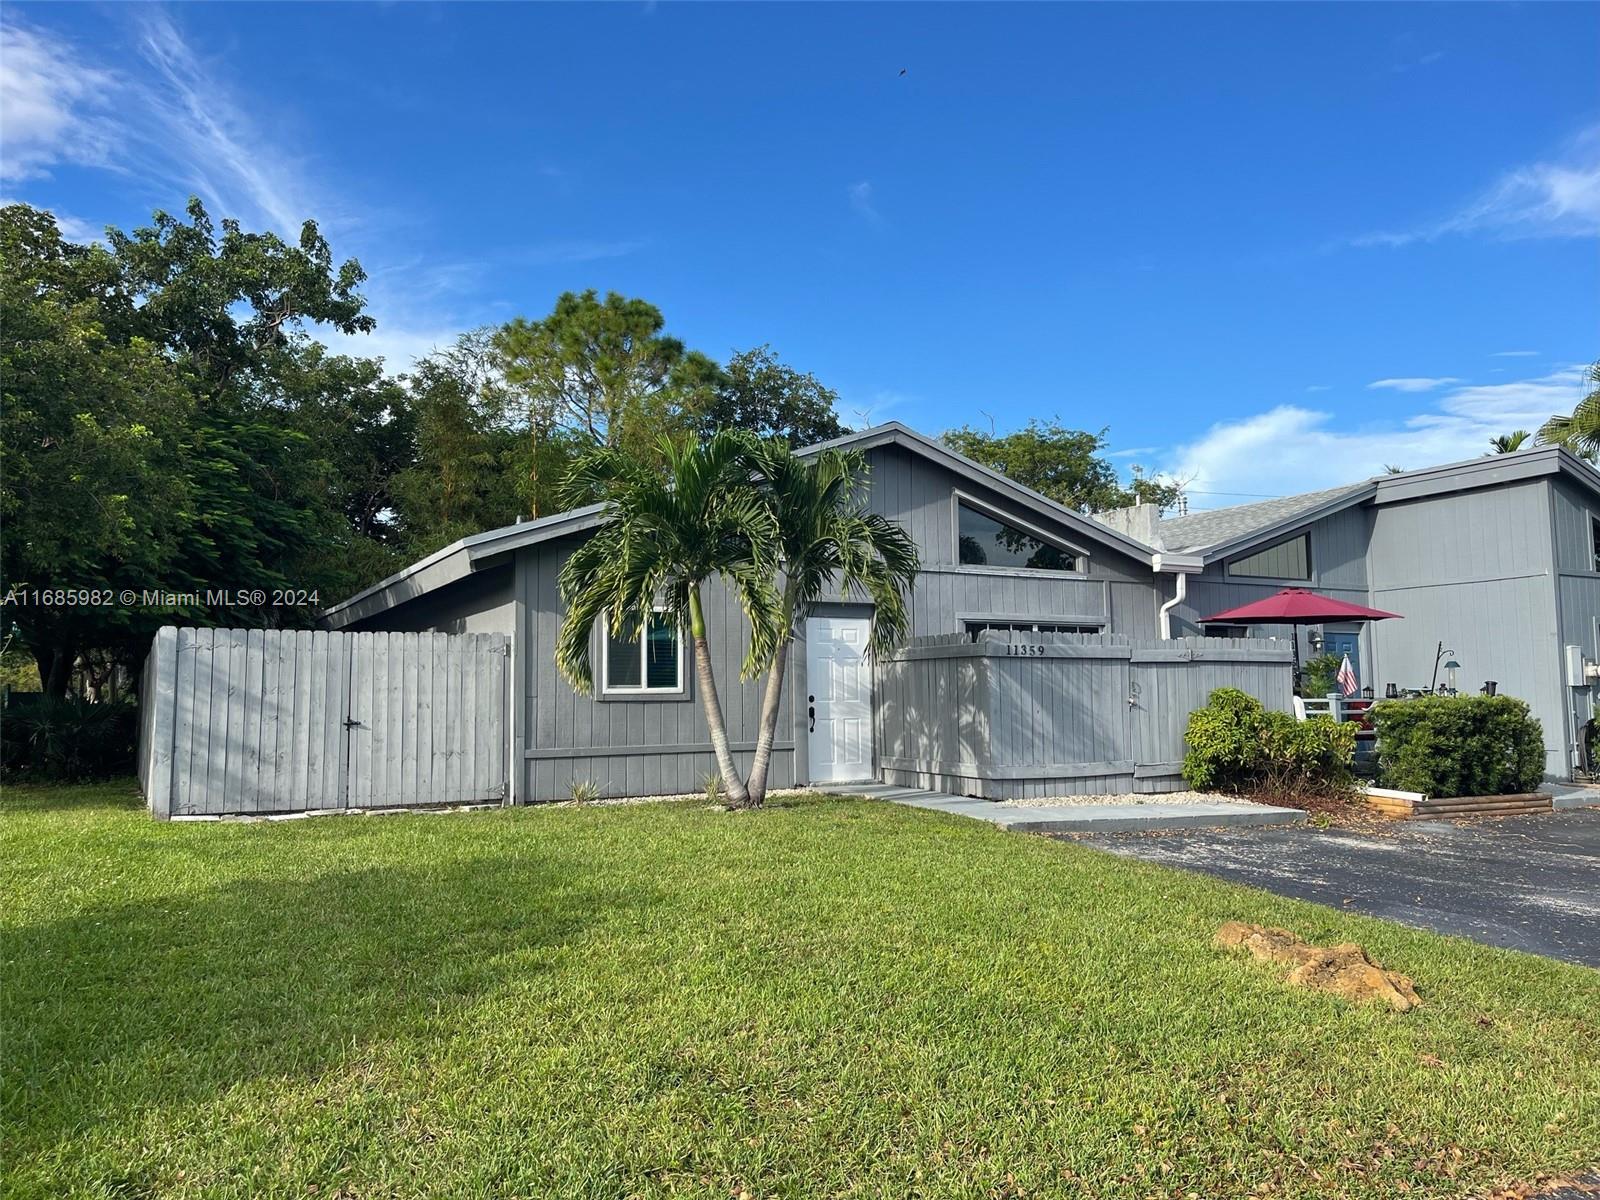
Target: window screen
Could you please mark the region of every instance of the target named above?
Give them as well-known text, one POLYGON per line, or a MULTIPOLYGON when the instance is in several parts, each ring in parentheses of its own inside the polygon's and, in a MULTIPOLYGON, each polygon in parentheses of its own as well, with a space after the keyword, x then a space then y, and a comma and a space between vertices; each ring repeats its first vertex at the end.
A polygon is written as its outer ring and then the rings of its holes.
POLYGON ((1102 626, 1095 624, 1075 624, 1051 622, 1001 621, 980 620, 964 621, 965 630, 971 641, 976 642, 986 639, 1008 641, 1021 637, 1030 640, 1049 640, 1052 636, 1072 634, 1097 634, 1102 632, 1102 626))
POLYGON ((1235 576, 1298 580, 1310 580, 1309 533, 1231 561, 1228 566, 1228 574, 1235 576))
POLYGON ((618 633, 607 630, 605 634, 605 689, 609 692, 628 692, 679 691, 682 687, 680 631, 678 627, 666 613, 652 613, 643 638, 637 628, 618 633))

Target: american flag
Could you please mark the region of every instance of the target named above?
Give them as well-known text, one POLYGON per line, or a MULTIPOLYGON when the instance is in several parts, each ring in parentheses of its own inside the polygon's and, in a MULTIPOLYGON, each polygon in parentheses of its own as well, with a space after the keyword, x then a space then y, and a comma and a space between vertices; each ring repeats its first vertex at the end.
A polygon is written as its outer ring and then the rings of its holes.
POLYGON ((1358 681, 1348 653, 1346 653, 1336 675, 1336 681, 1343 696, 1353 696, 1358 690, 1358 681))

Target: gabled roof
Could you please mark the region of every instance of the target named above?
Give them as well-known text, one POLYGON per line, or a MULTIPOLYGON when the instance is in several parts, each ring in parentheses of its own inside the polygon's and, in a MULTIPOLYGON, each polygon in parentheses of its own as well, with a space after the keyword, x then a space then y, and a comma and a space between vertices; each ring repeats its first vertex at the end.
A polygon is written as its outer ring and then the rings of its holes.
MULTIPOLYGON (((463 538, 324 611, 322 620, 332 628, 341 628, 453 582, 501 559, 510 551, 598 526, 604 521, 603 506, 595 505, 463 538)), ((1088 539, 1150 565, 1153 549, 1089 517, 1021 485, 898 422, 891 422, 795 451, 807 457, 827 449, 867 449, 894 444, 977 481, 1025 509, 1038 511, 1083 538, 1088 539)))
POLYGON ((1365 499, 1375 492, 1375 484, 1366 482, 1277 498, 1249 504, 1199 512, 1162 520, 1158 528, 1163 545, 1171 550, 1188 551, 1232 548, 1246 541, 1254 542, 1261 535, 1296 526, 1365 499))
POLYGON ((1080 536, 1091 539, 1147 564, 1151 561, 1152 548, 1082 513, 1012 480, 1006 476, 967 457, 897 421, 893 421, 798 450, 797 454, 807 456, 829 449, 866 450, 889 444, 901 446, 956 473, 975 479, 1023 508, 1042 512, 1080 536))
POLYGON ((338 629, 436 589, 464 577, 519 548, 599 526, 604 519, 601 505, 596 504, 466 537, 444 547, 324 611, 321 617, 330 628, 338 629))
POLYGON ((1479 458, 1381 476, 1348 485, 1222 509, 1210 510, 1162 520, 1157 531, 1166 549, 1200 554, 1207 563, 1270 543, 1324 517, 1359 504, 1385 505, 1461 491, 1501 486, 1543 476, 1561 474, 1600 494, 1600 471, 1561 446, 1543 446, 1503 455, 1486 455, 1479 458))

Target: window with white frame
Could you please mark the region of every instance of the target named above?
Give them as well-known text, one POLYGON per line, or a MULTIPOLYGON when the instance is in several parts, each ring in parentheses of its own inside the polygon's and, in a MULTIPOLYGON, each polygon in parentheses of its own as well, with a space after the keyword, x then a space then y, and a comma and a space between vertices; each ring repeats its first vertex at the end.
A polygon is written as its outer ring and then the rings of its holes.
POLYGON ((1591 541, 1593 560, 1592 569, 1600 572, 1600 517, 1591 516, 1591 541))
POLYGON ((608 694, 648 694, 681 692, 683 688, 683 658, 680 627, 668 614, 658 610, 652 613, 646 627, 642 631, 638 626, 618 632, 612 630, 602 621, 604 691, 608 694))

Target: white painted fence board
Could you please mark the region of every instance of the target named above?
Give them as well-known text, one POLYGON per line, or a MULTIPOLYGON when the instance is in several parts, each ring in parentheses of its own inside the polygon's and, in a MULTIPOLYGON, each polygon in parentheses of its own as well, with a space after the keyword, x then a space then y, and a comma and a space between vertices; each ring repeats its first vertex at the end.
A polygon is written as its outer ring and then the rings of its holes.
POLYGON ((502 800, 507 797, 510 682, 505 636, 254 630, 166 629, 157 632, 143 677, 146 708, 140 723, 139 775, 154 816, 293 811, 502 800))

